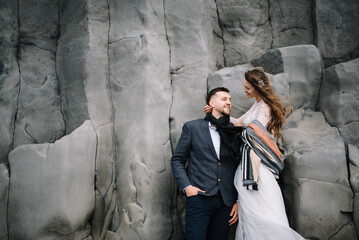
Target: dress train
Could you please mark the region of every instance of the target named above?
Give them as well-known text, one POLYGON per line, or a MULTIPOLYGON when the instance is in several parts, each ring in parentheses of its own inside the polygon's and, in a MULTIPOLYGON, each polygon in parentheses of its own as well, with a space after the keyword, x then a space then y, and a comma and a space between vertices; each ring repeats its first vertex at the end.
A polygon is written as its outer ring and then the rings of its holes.
POLYGON ((299 234, 289 227, 284 204, 280 188, 273 174, 264 164, 260 163, 259 170, 258 190, 247 190, 242 184, 242 168, 239 166, 236 172, 234 182, 238 192, 239 198, 239 208, 238 212, 239 218, 236 233, 236 240, 305 240, 299 234))

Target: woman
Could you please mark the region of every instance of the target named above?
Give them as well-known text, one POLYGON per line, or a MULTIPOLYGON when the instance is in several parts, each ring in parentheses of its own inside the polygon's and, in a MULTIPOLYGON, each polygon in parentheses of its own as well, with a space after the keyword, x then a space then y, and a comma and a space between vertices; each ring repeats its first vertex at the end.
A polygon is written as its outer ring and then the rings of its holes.
MULTIPOLYGON (((253 172, 254 178, 252 188, 248 188, 245 177, 244 164, 243 158, 236 172, 234 181, 238 194, 239 209, 238 210, 239 219, 236 234, 236 240, 262 240, 266 239, 271 240, 280 240, 303 239, 300 235, 290 228, 288 223, 281 191, 276 180, 275 171, 266 165, 263 157, 259 158, 257 153, 250 149, 251 157, 259 159, 257 167, 257 172, 253 172)), ((258 125, 263 125, 269 134, 278 140, 285 118, 285 110, 279 98, 273 90, 265 73, 260 69, 253 69, 245 72, 244 85, 244 91, 248 98, 255 98, 256 102, 252 106, 244 115, 237 119, 231 118, 231 120, 235 125, 247 127, 255 122, 258 125)), ((205 106, 205 114, 211 111, 210 107, 205 106)))

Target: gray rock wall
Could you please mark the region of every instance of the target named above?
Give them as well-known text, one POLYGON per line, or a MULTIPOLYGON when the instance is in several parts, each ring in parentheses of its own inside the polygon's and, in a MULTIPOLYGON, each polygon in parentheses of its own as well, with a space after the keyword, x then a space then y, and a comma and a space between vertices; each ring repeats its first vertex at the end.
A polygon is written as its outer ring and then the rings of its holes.
POLYGON ((164 1, 127 1, 109 1, 111 23, 109 35, 109 56, 111 91, 114 110, 114 130, 116 142, 116 177, 118 191, 116 211, 111 229, 116 232, 115 239, 167 239, 171 237, 173 230, 172 218, 169 217, 171 208, 170 194, 173 190, 169 159, 171 155, 169 136, 169 114, 171 101, 170 52, 166 35, 164 5, 164 1))
POLYGON ((53 142, 63 136, 65 130, 65 126, 60 107, 60 100, 58 88, 58 83, 55 68, 55 56, 53 52, 40 49, 34 45, 20 45, 21 49, 19 53, 20 59, 19 63, 20 69, 20 84, 17 114, 15 124, 14 143, 14 147, 31 143, 53 142))
POLYGON ((310 44, 314 44, 314 32, 313 15, 312 13, 315 2, 315 0, 298 0, 294 1, 278 0, 269 0, 269 18, 271 23, 272 29, 272 35, 273 35, 271 48, 276 48, 297 45, 310 44))
POLYGON ((18 52, 19 62, 20 81, 19 85, 19 98, 17 104, 17 112, 15 124, 14 143, 14 147, 24 144, 32 143, 53 142, 64 134, 65 127, 60 107, 60 100, 57 77, 55 66, 55 59, 58 19, 57 13, 58 9, 58 1, 40 0, 42 1, 18 1, 19 20, 19 48, 18 52), (45 14, 49 12, 54 14, 45 14))
POLYGON ((320 92, 320 100, 318 104, 319 109, 324 113, 328 122, 333 126, 337 126, 343 137, 346 144, 352 144, 359 147, 359 108, 358 110, 359 100, 358 96, 359 88, 358 81, 359 83, 359 58, 332 66, 326 69, 323 74, 323 80, 320 92))
POLYGON ((347 61, 359 57, 359 44, 358 40, 359 36, 359 29, 356 27, 359 20, 358 10, 359 6, 359 2, 356 0, 343 1, 337 0, 332 1, 320 0, 316 0, 315 3, 315 30, 317 38, 317 44, 318 48, 322 54, 325 65, 330 66, 338 63, 347 61))
MULTIPOLYGON (((219 22, 218 9, 218 7, 216 3, 216 0, 207 0, 208 9, 208 13, 210 18, 212 33, 209 30, 208 33, 213 35, 213 44, 210 49, 211 49, 211 53, 213 53, 216 63, 217 68, 220 69, 224 67, 224 57, 223 50, 224 52, 223 37, 223 32, 222 27, 219 22)), ((211 38, 209 34, 210 40, 211 38)))
POLYGON ((87 223, 93 212, 95 196, 94 190, 96 143, 96 136, 91 121, 86 121, 83 125, 70 134, 52 144, 33 144, 23 145, 15 149, 9 156, 9 162, 11 171, 8 212, 9 239, 83 239, 90 235, 91 228, 87 223))
POLYGON ((61 95, 61 108, 63 113, 66 126, 66 133, 68 134, 79 126, 85 120, 89 118, 89 115, 87 107, 87 101, 84 87, 87 76, 85 70, 89 40, 88 27, 88 21, 87 17, 88 11, 87 6, 85 1, 78 0, 74 1, 62 0, 59 4, 59 36, 56 57, 56 66, 58 74, 59 84, 61 95))
POLYGON ((359 211, 357 211, 358 208, 359 210, 359 149, 353 145, 349 144, 348 146, 349 158, 349 166, 350 180, 352 188, 354 192, 354 197, 353 204, 355 212, 354 211, 353 217, 353 221, 356 228, 356 232, 358 236, 359 234, 359 211))
POLYGON ((272 79, 273 85, 279 95, 285 97, 282 101, 288 102, 295 108, 299 108, 303 107, 315 110, 318 100, 318 96, 320 88, 322 72, 322 68, 320 54, 315 46, 311 45, 296 45, 298 46, 287 47, 270 50, 251 62, 253 66, 262 66, 265 71, 276 75, 272 79))
POLYGON ((1 0, 0 3, 0 83, 0 153, 0 207, 0 239, 8 240, 8 229, 7 212, 9 185, 8 152, 9 153, 13 144, 15 120, 19 90, 19 71, 17 54, 18 40, 18 5, 16 1, 1 0))
POLYGON ((14 131, 15 120, 19 90, 19 71, 17 51, 18 51, 18 5, 16 1, 1 0, 0 5, 0 84, 0 99, 1 97, 0 112, 1 117, 0 126, 0 163, 7 162, 7 156, 12 147, 14 131))
POLYGON ((7 210, 8 199, 9 183, 9 174, 8 167, 3 163, 4 164, 0 164, 0 239, 7 239, 8 235, 8 229, 7 210))
MULTIPOLYGON (((316 239, 329 239, 343 231, 343 227, 352 223, 353 205, 353 194, 348 179, 348 173, 344 142, 339 135, 338 129, 331 127, 326 122, 322 113, 300 109, 292 113, 287 120, 284 126, 281 145, 285 148, 286 156, 286 167, 283 173, 283 192, 286 202, 286 207, 289 212, 288 216, 292 226, 305 236, 316 239)), ((348 231, 342 239, 352 239, 353 231, 348 231)))
POLYGON ((95 183, 95 191, 96 195, 94 211, 91 222, 92 228, 92 238, 97 239, 104 239, 110 226, 112 216, 115 209, 115 199, 116 195, 115 184, 115 150, 113 132, 113 115, 109 82, 109 64, 108 47, 109 17, 107 1, 86 1, 78 0, 76 1, 61 1, 59 6, 60 32, 57 51, 57 65, 60 87, 62 107, 66 124, 66 132, 71 132, 85 120, 90 119, 94 126, 97 138, 95 170, 96 174, 95 183))
POLYGON ((258 57, 271 48, 272 42, 271 25, 268 14, 269 10, 269 5, 268 1, 262 1, 258 0, 254 1, 238 0, 217 0, 220 23, 223 29, 224 55, 226 66, 232 66, 238 64, 245 64, 258 57))
POLYGON ((281 144, 287 156, 287 167, 283 175, 282 187, 290 224, 307 239, 356 239, 358 232, 358 204, 356 151, 359 144, 357 111, 358 101, 358 30, 355 26, 359 7, 356 1, 334 1, 330 2, 309 0, 284 1, 202 0, 189 1, 169 0, 144 1, 112 0, 0 1, 0 230, 0 239, 182 239, 184 231, 184 201, 179 196, 169 165, 172 152, 176 146, 184 121, 203 117, 204 97, 208 90, 218 86, 230 87, 233 103, 233 116, 238 117, 253 104, 243 93, 243 78, 245 70, 258 65, 267 72, 273 85, 284 101, 295 108, 287 121, 281 144), (331 208, 323 208, 323 202, 331 208))

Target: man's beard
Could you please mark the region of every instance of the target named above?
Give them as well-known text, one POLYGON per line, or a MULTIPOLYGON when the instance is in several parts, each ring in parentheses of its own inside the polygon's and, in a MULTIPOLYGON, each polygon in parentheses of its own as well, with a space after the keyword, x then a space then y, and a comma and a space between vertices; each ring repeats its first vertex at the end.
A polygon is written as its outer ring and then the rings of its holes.
POLYGON ((230 111, 230 108, 228 112, 227 112, 223 109, 224 110, 219 112, 219 113, 224 116, 230 116, 231 109, 230 111))

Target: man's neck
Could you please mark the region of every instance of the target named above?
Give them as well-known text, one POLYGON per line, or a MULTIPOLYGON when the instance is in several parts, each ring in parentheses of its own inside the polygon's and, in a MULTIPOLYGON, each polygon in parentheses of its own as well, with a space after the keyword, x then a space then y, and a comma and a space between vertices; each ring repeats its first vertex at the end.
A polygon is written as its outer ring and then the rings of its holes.
POLYGON ((224 116, 224 115, 218 112, 212 112, 212 114, 216 119, 220 119, 219 118, 224 116))

